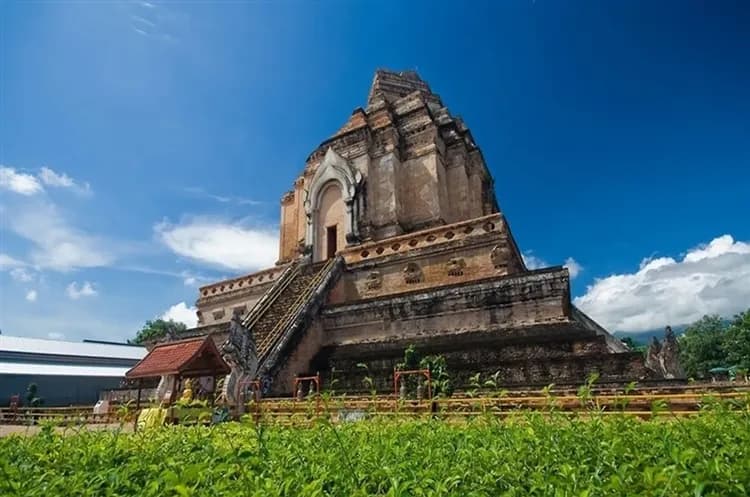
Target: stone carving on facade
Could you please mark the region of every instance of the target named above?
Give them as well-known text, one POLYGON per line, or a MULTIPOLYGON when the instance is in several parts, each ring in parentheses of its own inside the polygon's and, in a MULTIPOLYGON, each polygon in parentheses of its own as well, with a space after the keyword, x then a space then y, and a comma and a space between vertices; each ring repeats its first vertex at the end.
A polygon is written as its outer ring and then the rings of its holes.
POLYGON ((225 361, 231 366, 231 372, 223 383, 222 396, 228 403, 233 404, 239 400, 239 387, 243 380, 248 380, 254 377, 258 368, 258 359, 256 345, 252 332, 242 325, 240 314, 235 312, 230 322, 229 333, 227 338, 221 346, 221 352, 225 361))
POLYGON ((497 269, 505 268, 510 258, 510 252, 506 245, 496 245, 490 253, 490 258, 493 266, 497 269))
POLYGON ((382 274, 378 271, 373 271, 368 274, 365 285, 367 290, 376 290, 382 288, 382 274))
POLYGON ((450 276, 460 276, 464 274, 464 270, 466 266, 464 258, 459 257, 451 258, 447 264, 447 274, 450 276))
POLYGON ((417 263, 411 262, 406 265, 403 271, 404 281, 408 284, 418 283, 422 281, 423 277, 422 271, 420 267, 417 263))
POLYGON ((224 309, 217 309, 219 310, 215 310, 212 312, 212 316, 215 321, 218 320, 222 319, 225 315, 225 313, 224 309))
POLYGON ((685 372, 679 361, 679 345, 676 336, 669 325, 665 329, 664 341, 660 343, 656 337, 652 337, 646 353, 645 366, 662 377, 668 379, 674 379, 685 378, 685 372))

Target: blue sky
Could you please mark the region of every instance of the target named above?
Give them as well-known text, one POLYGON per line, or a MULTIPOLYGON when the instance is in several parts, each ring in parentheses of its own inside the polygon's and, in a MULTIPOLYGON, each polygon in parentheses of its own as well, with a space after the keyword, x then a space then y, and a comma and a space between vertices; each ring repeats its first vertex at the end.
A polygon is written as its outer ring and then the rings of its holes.
POLYGON ((166 314, 185 319, 202 283, 267 266, 275 261, 279 201, 317 145, 342 125, 355 107, 364 105, 375 68, 416 69, 452 111, 467 121, 495 178, 498 200, 530 265, 570 263, 574 301, 611 330, 634 332, 688 322, 709 311, 728 315, 750 306, 750 62, 750 6, 745 2, 560 2, 539 0, 465 4, 401 2, 2 2, 0 8, 0 328, 6 334, 73 339, 122 339, 133 335, 145 320, 166 314))

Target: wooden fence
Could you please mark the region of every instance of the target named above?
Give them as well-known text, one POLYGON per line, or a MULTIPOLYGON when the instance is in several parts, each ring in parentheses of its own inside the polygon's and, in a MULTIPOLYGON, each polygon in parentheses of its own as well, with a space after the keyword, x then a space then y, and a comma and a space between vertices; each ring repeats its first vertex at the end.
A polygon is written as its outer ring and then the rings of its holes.
MULTIPOLYGON (((657 416, 689 416, 713 406, 750 412, 750 385, 742 384, 711 385, 711 384, 663 387, 647 387, 630 390, 609 388, 578 391, 571 389, 552 391, 495 391, 481 390, 460 392, 449 398, 423 399, 400 399, 393 395, 375 395, 337 396, 324 393, 310 395, 302 399, 290 398, 266 398, 249 403, 242 412, 234 412, 236 418, 242 415, 257 421, 288 423, 305 422, 322 417, 338 422, 372 416, 415 417, 436 415, 449 419, 463 419, 489 414, 501 417, 511 417, 531 411, 555 412, 573 415, 600 413, 604 415, 623 414, 646 418, 657 416)), ((38 424, 44 420, 63 425, 114 423, 132 420, 135 413, 130 407, 123 409, 113 403, 107 413, 95 414, 92 406, 80 406, 49 408, 0 408, 0 424, 38 424)))

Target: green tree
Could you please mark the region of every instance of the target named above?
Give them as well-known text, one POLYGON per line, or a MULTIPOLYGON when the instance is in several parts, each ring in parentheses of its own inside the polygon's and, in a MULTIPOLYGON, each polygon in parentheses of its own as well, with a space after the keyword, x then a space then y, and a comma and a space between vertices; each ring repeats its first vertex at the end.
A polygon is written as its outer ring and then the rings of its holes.
POLYGON ((680 347, 680 361, 689 377, 706 377, 710 369, 717 367, 724 367, 728 366, 724 343, 726 331, 726 323, 717 315, 707 315, 687 327, 684 333, 679 339, 680 347))
POLYGON ((723 347, 727 362, 729 366, 737 366, 745 370, 750 369, 750 308, 744 312, 737 314, 726 330, 723 347))
POLYGON ((187 326, 183 323, 171 320, 155 319, 157 320, 148 320, 143 327, 137 334, 135 338, 129 341, 129 343, 142 345, 142 344, 159 339, 172 334, 178 334, 187 329, 187 326))

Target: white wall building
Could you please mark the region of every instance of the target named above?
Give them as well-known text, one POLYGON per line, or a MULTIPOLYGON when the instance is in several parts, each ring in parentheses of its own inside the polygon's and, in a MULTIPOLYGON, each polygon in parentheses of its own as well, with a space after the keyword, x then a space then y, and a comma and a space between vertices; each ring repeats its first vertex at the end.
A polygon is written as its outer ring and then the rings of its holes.
POLYGON ((36 383, 38 387, 38 396, 44 399, 44 406, 86 405, 95 403, 101 390, 116 388, 124 377, 125 373, 148 353, 144 347, 131 345, 92 341, 74 342, 29 338, 0 335, 0 406, 8 405, 12 395, 18 395, 25 404, 26 389, 30 383, 36 383))

